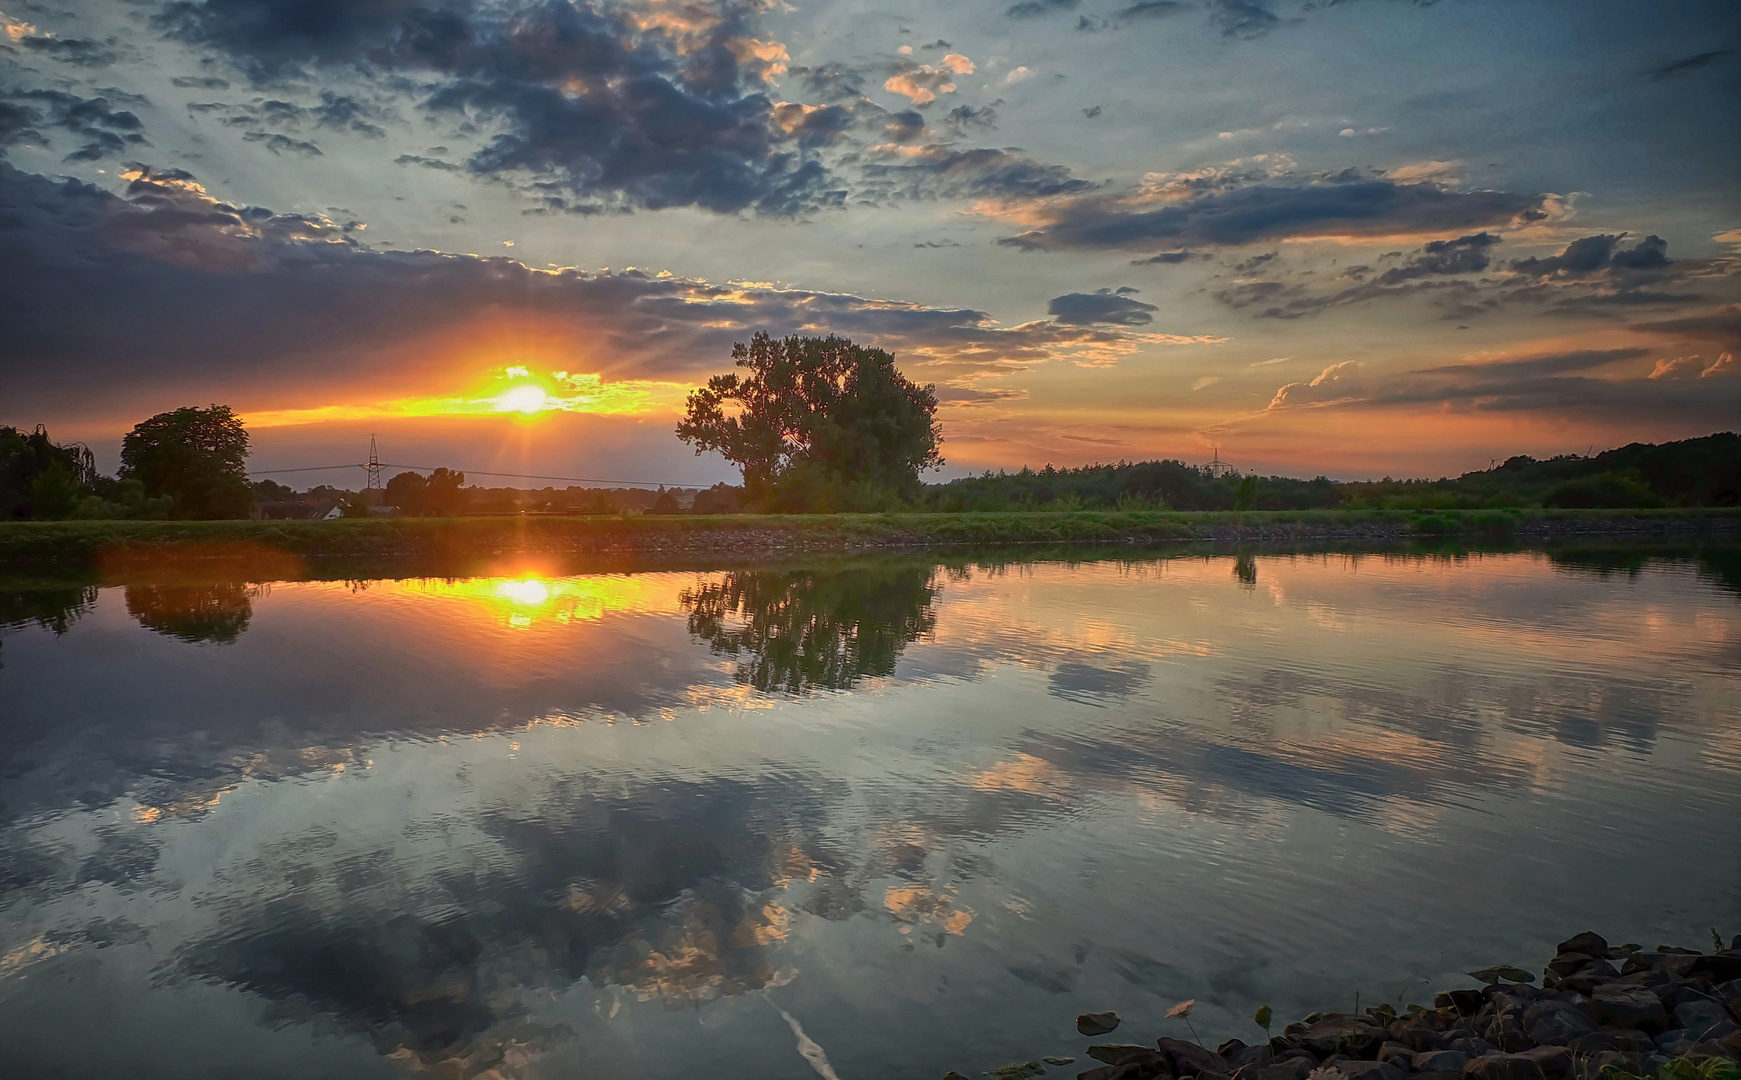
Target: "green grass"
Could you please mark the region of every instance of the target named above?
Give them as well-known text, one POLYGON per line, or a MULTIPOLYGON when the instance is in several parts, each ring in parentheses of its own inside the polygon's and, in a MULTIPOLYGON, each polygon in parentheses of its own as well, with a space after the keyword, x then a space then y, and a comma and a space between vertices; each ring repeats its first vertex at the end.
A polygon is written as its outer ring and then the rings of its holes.
POLYGON ((0 523, 0 562, 89 563, 115 551, 150 549, 196 554, 199 546, 255 545, 307 558, 403 557, 516 552, 636 551, 772 554, 793 550, 846 550, 892 547, 1132 544, 1205 540, 1324 540, 1583 535, 1653 531, 1741 535, 1741 508, 1616 511, 1562 510, 1470 511, 1332 510, 1213 512, 1084 510, 1045 512, 788 515, 395 518, 324 521, 85 521, 0 523))

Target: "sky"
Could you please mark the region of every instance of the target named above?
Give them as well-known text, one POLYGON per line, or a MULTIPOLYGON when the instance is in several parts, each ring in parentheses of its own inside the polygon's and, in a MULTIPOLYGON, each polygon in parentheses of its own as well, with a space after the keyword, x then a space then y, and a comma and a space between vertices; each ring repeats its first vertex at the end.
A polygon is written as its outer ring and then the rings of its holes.
POLYGON ((248 422, 257 470, 361 461, 373 433, 385 462, 693 485, 734 478, 725 461, 695 454, 673 435, 688 390, 731 367, 731 346, 756 332, 837 334, 890 351, 909 378, 937 386, 947 478, 981 470, 1166 457, 1300 476, 1454 475, 1518 453, 1546 456, 1741 428, 1741 5, 1689 0, 967 0, 957 3, 743 0, 0 0, 0 421, 86 442, 109 469, 130 426, 167 408, 225 402, 248 422))

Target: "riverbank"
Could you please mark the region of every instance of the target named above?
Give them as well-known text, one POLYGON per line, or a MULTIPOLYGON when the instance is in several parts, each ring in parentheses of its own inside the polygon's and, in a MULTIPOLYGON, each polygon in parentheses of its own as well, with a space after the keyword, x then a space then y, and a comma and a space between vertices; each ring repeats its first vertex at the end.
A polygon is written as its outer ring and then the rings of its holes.
POLYGON ((1594 538, 1741 539, 1741 508, 1620 511, 1566 510, 1400 511, 1364 510, 1219 512, 1125 511, 783 515, 396 518, 323 521, 85 521, 0 523, 0 565, 94 566, 107 558, 216 552, 242 548, 304 560, 484 557, 518 553, 608 557, 637 556, 654 561, 772 559, 794 555, 906 549, 1147 544, 1194 542, 1275 544, 1308 542, 1382 544, 1449 539, 1532 542, 1594 538))
MULTIPOLYGON (((1400 1014, 1388 1003, 1356 1013, 1315 1013, 1252 1045, 1234 1037, 1212 1051, 1193 1040, 1187 1002, 1168 1013, 1183 1039, 1163 1035, 1152 1044, 1099 1043, 1082 1052, 1102 1065, 1075 1073, 1080 1080, 1584 1080, 1660 1077, 1664 1080, 1734 1080, 1741 1057, 1741 935, 1710 954, 1662 945, 1650 953, 1633 943, 1612 947, 1596 933, 1584 932, 1561 943, 1539 982, 1534 973, 1506 965, 1470 973, 1483 986, 1438 993, 1431 1008, 1410 1004, 1400 1014)), ((1053 1055, 1006 1066, 986 1075, 1022 1080, 1077 1061, 1073 1056, 1053 1055)), ((1086 1037, 1108 1034, 1120 1025, 1114 1013, 1079 1016, 1076 1027, 1086 1037)), ((1253 1019, 1253 1031, 1268 1035, 1268 1006, 1253 1019)), ((966 1080, 951 1071, 944 1080, 966 1080)))

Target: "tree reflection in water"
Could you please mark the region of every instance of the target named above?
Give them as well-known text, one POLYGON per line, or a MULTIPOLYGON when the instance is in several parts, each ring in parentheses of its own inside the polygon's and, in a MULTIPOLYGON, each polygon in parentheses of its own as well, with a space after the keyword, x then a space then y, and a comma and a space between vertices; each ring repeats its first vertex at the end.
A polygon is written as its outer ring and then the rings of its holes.
POLYGON ((97 586, 81 584, 23 591, 0 591, 0 633, 34 624, 53 632, 57 637, 66 634, 72 623, 92 610, 98 594, 97 586))
POLYGON ((931 606, 937 593, 936 566, 897 564, 823 570, 735 571, 681 593, 680 601, 688 613, 688 631, 708 644, 714 653, 738 658, 737 679, 761 691, 801 692, 812 689, 849 689, 867 678, 890 675, 906 645, 935 629, 936 616, 931 606))
POLYGON ((253 612, 252 601, 265 593, 268 586, 232 582, 216 584, 188 585, 126 585, 125 600, 128 611, 147 629, 190 643, 214 642, 220 644, 234 644, 247 628, 253 612))

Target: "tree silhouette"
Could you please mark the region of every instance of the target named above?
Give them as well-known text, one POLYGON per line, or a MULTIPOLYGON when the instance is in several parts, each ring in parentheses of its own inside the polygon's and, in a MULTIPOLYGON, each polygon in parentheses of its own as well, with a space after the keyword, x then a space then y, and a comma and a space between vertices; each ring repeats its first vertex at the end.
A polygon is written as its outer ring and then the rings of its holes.
POLYGON ((122 442, 120 478, 140 480, 148 497, 171 496, 171 515, 182 520, 248 517, 253 495, 245 472, 250 440, 241 422, 226 405, 213 405, 207 408, 186 407, 154 416, 136 425, 122 442))
POLYGON ((759 331, 748 344, 735 344, 732 356, 744 373, 720 374, 690 394, 677 435, 700 453, 712 449, 742 468, 747 500, 770 509, 803 511, 877 508, 919 495, 919 471, 942 466, 934 387, 914 385, 897 370, 889 352, 859 346, 844 338, 791 336, 778 341, 759 331))

